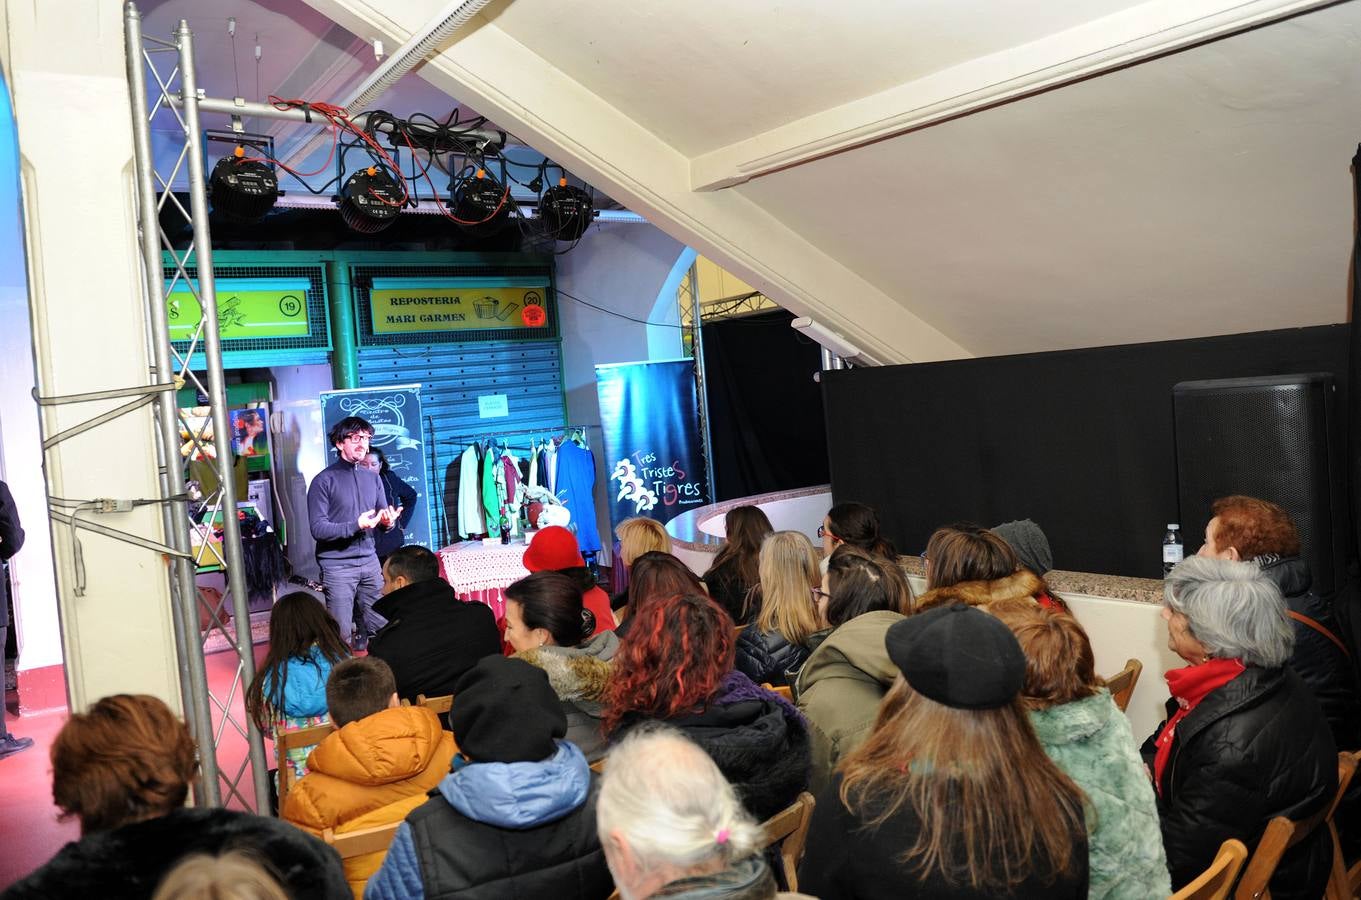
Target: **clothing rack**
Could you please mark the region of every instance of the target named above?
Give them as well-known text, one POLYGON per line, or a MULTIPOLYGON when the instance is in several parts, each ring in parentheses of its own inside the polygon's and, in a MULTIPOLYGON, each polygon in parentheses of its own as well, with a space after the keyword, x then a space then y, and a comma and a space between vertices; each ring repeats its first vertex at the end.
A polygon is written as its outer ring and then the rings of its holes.
MULTIPOLYGON (((576 432, 580 433, 587 449, 590 449, 589 429, 593 427, 600 429, 600 425, 571 424, 503 431, 490 428, 474 433, 436 438, 433 416, 426 416, 430 432, 432 493, 438 496, 440 513, 436 525, 439 544, 443 546, 448 543, 451 536, 448 522, 445 514, 443 470, 440 458, 439 445, 462 446, 484 440, 499 441, 504 438, 519 436, 564 436, 576 432)), ((522 452, 529 452, 529 447, 514 447, 510 449, 522 452)))

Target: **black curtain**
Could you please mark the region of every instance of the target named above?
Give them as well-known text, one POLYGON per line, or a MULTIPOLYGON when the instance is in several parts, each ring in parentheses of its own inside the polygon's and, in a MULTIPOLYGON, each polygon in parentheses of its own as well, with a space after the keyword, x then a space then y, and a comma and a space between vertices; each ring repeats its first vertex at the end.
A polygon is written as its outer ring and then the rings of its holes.
POLYGON ((1318 372, 1333 373, 1341 409, 1349 404, 1349 328, 1338 325, 1188 340, 934 363, 868 368, 824 374, 834 501, 861 500, 877 508, 885 533, 903 552, 918 553, 935 526, 963 520, 989 525, 1016 518, 1032 517, 1048 533, 1058 569, 1161 578, 1160 543, 1167 522, 1182 521, 1188 553, 1198 548, 1204 523, 1180 519, 1171 388, 1180 381, 1318 372))
POLYGON ((724 500, 781 490, 826 484, 829 475, 822 393, 812 377, 821 369, 820 348, 790 327, 791 313, 782 310, 703 323, 702 335, 713 460, 714 500, 724 500))

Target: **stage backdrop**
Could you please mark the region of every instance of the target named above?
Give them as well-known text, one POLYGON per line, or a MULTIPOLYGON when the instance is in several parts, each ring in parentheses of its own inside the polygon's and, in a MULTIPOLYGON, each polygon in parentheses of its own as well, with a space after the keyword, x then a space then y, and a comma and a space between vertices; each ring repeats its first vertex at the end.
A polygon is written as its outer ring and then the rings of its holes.
POLYGON ((1167 342, 829 372, 823 378, 834 501, 860 500, 877 508, 887 536, 905 553, 919 554, 934 527, 963 520, 988 526, 1016 518, 1033 518, 1048 534, 1058 569, 1161 578, 1160 541, 1167 522, 1181 522, 1188 555, 1202 544, 1206 511, 1179 510, 1172 389, 1180 381, 1331 371, 1338 386, 1338 410, 1348 409, 1348 328, 1338 325, 1167 342))
MULTIPOLYGON (((421 384, 411 384, 389 387, 329 391, 320 393, 325 432, 346 416, 358 416, 370 422, 375 430, 370 446, 382 449, 393 473, 413 488, 417 493, 416 509, 405 529, 404 544, 417 544, 432 549, 428 499, 426 451, 421 434, 421 384)), ((328 462, 334 462, 338 457, 334 447, 328 445, 328 462)))
POLYGON ((704 466, 699 432, 693 359, 596 366, 596 374, 607 471, 611 472, 607 485, 612 528, 628 517, 643 516, 665 522, 687 509, 709 503, 711 494, 704 466))

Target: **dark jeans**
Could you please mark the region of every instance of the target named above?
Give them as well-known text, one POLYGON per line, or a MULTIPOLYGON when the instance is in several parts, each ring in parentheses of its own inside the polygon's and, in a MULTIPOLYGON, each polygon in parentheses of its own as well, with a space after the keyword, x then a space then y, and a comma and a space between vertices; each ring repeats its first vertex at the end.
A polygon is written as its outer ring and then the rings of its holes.
POLYGON ((387 621, 373 611, 373 605, 380 598, 383 580, 381 567, 374 555, 363 561, 349 562, 320 561, 327 609, 336 620, 340 628, 342 639, 349 643, 354 622, 354 607, 357 599, 361 608, 360 635, 371 636, 387 621))

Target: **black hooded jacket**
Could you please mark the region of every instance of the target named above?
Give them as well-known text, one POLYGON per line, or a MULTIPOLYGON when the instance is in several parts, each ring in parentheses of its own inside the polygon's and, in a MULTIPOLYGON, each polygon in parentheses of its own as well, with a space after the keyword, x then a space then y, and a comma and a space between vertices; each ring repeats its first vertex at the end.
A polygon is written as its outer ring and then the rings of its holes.
MULTIPOLYGON (((1210 865, 1224 839, 1237 838, 1251 848, 1257 844, 1271 818, 1279 815, 1298 820, 1310 816, 1332 801, 1337 789, 1338 756, 1325 720, 1307 685, 1289 668, 1248 668, 1232 681, 1208 694, 1179 722, 1159 789, 1158 806, 1173 889, 1180 889, 1210 865)), ((1275 900, 1314 900, 1321 896, 1333 858, 1329 830, 1320 829, 1285 853, 1269 886, 1275 900)), ((1143 747, 1151 765, 1155 735, 1143 747)), ((1176 700, 1168 700, 1168 716, 1176 710, 1176 700)))
POLYGON ((264 861, 279 879, 289 897, 299 900, 330 900, 352 896, 337 852, 320 840, 280 820, 221 809, 179 808, 164 816, 89 835, 66 845, 46 865, 2 893, 3 900, 25 900, 41 898, 103 898, 107 900, 144 900, 151 897, 164 876, 185 857, 198 853, 217 855, 236 848, 264 861))
POLYGON ((494 614, 484 603, 461 601, 447 581, 437 578, 408 585, 381 598, 373 608, 388 621, 369 642, 369 655, 382 659, 393 669, 399 697, 414 700, 420 693, 429 697, 451 695, 458 679, 482 657, 501 653, 501 642, 494 614))
MULTIPOLYGON (((1350 660, 1334 642, 1308 624, 1292 619, 1295 636, 1295 646, 1289 664, 1314 693, 1340 750, 1361 750, 1361 704, 1358 699, 1350 660)), ((1259 558, 1260 570, 1280 588, 1291 611, 1309 617, 1341 639, 1341 631, 1333 616, 1331 606, 1311 590, 1312 578, 1306 562, 1297 556, 1277 559, 1259 558)))

